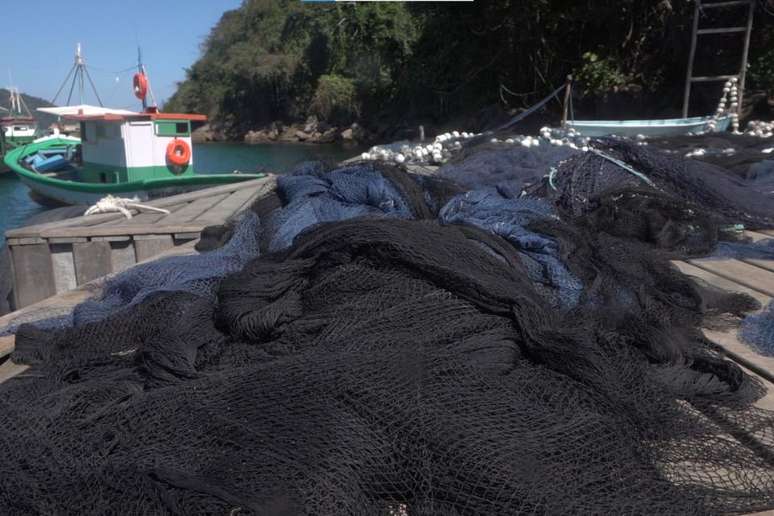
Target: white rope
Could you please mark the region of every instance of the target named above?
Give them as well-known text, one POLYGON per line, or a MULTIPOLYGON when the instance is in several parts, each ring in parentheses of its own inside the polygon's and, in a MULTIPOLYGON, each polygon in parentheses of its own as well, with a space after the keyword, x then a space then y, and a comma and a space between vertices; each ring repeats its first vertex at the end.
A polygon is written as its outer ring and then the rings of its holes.
POLYGON ((128 219, 133 218, 130 209, 135 209, 139 211, 143 210, 166 214, 170 214, 169 210, 141 204, 137 198, 122 198, 109 195, 100 200, 85 211, 84 216, 103 213, 113 213, 120 212, 128 219))

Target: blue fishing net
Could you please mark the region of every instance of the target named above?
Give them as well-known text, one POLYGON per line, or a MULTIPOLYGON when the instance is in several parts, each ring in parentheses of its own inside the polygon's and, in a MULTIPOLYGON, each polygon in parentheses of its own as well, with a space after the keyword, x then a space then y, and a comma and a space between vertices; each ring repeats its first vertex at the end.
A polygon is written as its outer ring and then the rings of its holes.
POLYGON ((768 306, 760 313, 748 316, 743 320, 739 330, 739 335, 743 341, 752 347, 761 354, 769 356, 774 356, 774 302, 770 302, 768 306))
POLYGON ((452 198, 441 210, 439 216, 441 222, 448 224, 460 223, 473 225, 505 238, 519 249, 521 258, 527 269, 529 276, 541 293, 547 296, 555 306, 570 308, 577 305, 583 289, 583 283, 571 273, 559 258, 559 243, 554 238, 538 233, 527 228, 529 224, 540 219, 556 218, 550 205, 541 200, 523 197, 505 185, 472 191, 452 198))
POLYGON ((514 190, 518 190, 539 182, 549 174, 551 168, 557 166, 562 161, 574 156, 582 155, 581 151, 562 146, 543 145, 538 147, 525 147, 503 144, 492 146, 483 145, 475 153, 464 157, 464 159, 446 164, 438 172, 439 176, 452 180, 469 189, 495 185, 508 182, 514 190))
POLYGON ((278 177, 277 189, 287 205, 272 214, 267 222, 267 230, 270 236, 268 248, 271 252, 281 250, 290 246, 297 235, 306 229, 323 222, 332 222, 361 217, 412 218, 412 213, 407 202, 395 186, 372 164, 360 164, 337 169, 327 172, 320 166, 306 165, 289 175, 278 177))

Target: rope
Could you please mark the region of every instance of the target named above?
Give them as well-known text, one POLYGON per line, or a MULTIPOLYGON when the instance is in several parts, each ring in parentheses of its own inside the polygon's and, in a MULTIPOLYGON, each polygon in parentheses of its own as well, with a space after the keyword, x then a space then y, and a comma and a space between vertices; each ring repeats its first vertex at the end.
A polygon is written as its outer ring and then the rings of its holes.
POLYGON ((567 85, 562 85, 546 97, 530 108, 516 116, 506 123, 495 129, 495 131, 498 131, 506 129, 514 125, 541 108, 553 98, 556 97, 558 101, 558 95, 567 85))

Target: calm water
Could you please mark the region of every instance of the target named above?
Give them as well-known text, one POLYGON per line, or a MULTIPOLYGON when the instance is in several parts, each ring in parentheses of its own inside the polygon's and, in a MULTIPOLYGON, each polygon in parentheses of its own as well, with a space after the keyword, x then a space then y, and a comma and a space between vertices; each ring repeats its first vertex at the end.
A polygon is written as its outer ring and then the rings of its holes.
MULTIPOLYGON (((251 145, 235 143, 210 143, 194 145, 194 163, 198 173, 228 173, 238 170, 243 172, 268 171, 280 173, 287 171, 300 162, 310 160, 321 160, 340 161, 360 153, 360 149, 329 145, 303 145, 295 144, 251 145)), ((27 187, 17 180, 12 172, 0 174, 0 245, 4 244, 4 234, 6 230, 22 226, 31 217, 47 210, 29 198, 27 187)))

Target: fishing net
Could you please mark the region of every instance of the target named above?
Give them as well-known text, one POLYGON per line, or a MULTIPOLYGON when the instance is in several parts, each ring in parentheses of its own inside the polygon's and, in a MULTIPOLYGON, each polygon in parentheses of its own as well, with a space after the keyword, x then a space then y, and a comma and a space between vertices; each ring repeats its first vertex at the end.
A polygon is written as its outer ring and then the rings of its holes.
POLYGON ((741 339, 751 346, 757 351, 763 355, 774 356, 774 303, 769 303, 769 305, 760 313, 747 316, 742 322, 739 332, 741 339))
POLYGON ((765 223, 765 216, 725 202, 715 183, 684 174, 684 164, 612 146, 605 151, 624 159, 656 186, 596 153, 570 159, 523 195, 521 185, 506 181, 473 191, 442 178, 415 177, 383 164, 357 164, 330 171, 310 165, 278 181, 278 192, 255 203, 240 222, 209 230, 201 256, 147 263, 117 277, 101 299, 78 306, 69 327, 53 331, 26 324, 16 330, 15 361, 33 365, 28 372, 0 385, 0 506, 9 514, 381 514, 385 515, 562 514, 701 514, 754 511, 774 507, 774 415, 753 405, 764 394, 764 385, 715 353, 699 329, 703 326, 723 327, 759 306, 751 297, 712 290, 679 273, 668 260, 714 249, 724 226, 737 219, 765 223))
MULTIPOLYGON (((0 392, 0 445, 3 455, 0 503, 9 513, 294 514, 560 514, 593 513, 700 514, 733 510, 753 510, 774 504, 774 474, 768 459, 730 436, 747 430, 760 448, 772 449, 771 415, 750 407, 762 386, 687 337, 691 328, 662 324, 649 332, 621 334, 601 310, 567 312, 557 325, 556 313, 533 286, 520 252, 505 239, 470 225, 440 225, 433 220, 359 219, 316 226, 302 233, 285 252, 260 256, 220 283, 216 299, 185 293, 158 293, 119 315, 53 334, 25 326, 17 335, 19 359, 35 364, 33 374, 4 384, 0 392), (669 340, 677 355, 659 358, 647 351, 669 340)), ((634 301, 622 314, 643 309, 634 301)))
POLYGON ((549 173, 550 168, 571 157, 579 155, 580 151, 561 146, 544 145, 536 147, 527 147, 507 145, 480 144, 460 154, 458 158, 440 168, 438 172, 439 176, 452 180, 469 189, 485 186, 492 186, 502 183, 510 183, 511 188, 518 191, 533 184, 541 182, 549 173))

